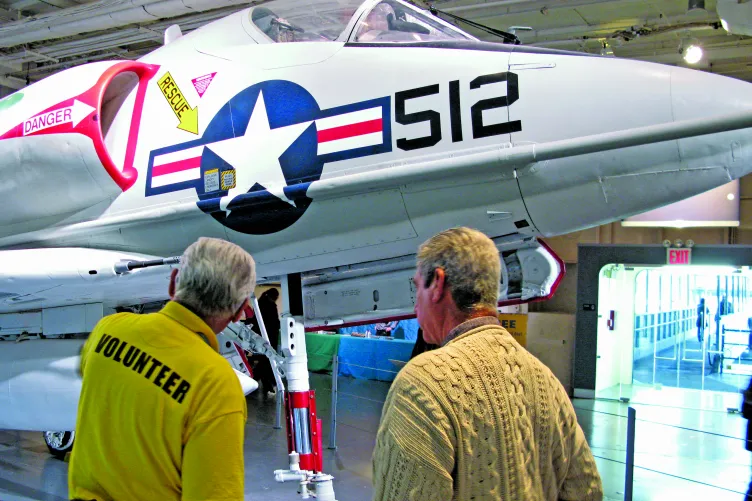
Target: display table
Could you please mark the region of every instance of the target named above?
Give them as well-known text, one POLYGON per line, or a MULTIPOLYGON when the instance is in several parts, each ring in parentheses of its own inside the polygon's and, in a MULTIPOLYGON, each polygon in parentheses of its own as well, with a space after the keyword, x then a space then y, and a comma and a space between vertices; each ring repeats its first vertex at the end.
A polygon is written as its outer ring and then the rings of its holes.
POLYGON ((336 334, 328 334, 306 333, 306 348, 308 360, 308 371, 332 371, 333 355, 337 353, 339 349, 341 336, 336 334))
POLYGON ((339 346, 339 374, 360 379, 368 379, 386 381, 393 381, 400 367, 389 360, 395 360, 407 362, 410 358, 415 342, 397 339, 377 337, 367 338, 354 337, 345 335, 340 337, 339 346))

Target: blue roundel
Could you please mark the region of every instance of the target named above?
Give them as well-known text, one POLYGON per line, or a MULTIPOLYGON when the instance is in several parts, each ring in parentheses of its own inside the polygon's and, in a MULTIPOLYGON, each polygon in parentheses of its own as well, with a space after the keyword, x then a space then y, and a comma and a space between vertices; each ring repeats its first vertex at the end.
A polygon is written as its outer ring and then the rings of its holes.
MULTIPOLYGON (((247 88, 236 95, 215 115, 207 127, 202 138, 204 143, 211 143, 244 135, 260 93, 263 93, 270 129, 311 121, 319 118, 320 110, 314 98, 302 87, 289 81, 274 80, 262 82, 247 88)), ((304 213, 311 202, 310 198, 295 195, 295 206, 267 192, 265 187, 256 184, 246 187, 237 187, 254 195, 252 205, 231 201, 227 208, 229 213, 219 210, 220 197, 227 195, 228 190, 199 193, 199 207, 227 227, 246 234, 268 234, 283 230, 295 223, 304 213)), ((300 193, 300 185, 318 180, 324 166, 317 153, 318 144, 316 126, 311 124, 278 159, 288 186, 284 190, 285 194, 300 193)), ((206 147, 201 158, 202 177, 208 171, 216 169, 223 174, 235 168, 206 147)), ((248 168, 253 168, 253 152, 249 152, 248 168)))

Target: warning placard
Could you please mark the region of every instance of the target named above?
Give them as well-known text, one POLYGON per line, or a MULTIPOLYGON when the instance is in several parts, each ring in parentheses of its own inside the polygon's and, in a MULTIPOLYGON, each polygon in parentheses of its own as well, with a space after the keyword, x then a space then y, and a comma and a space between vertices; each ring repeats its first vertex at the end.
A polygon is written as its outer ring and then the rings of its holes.
POLYGON ((501 322, 502 327, 510 333, 521 346, 526 347, 527 335, 527 315, 523 314, 498 314, 499 321, 501 322))
POLYGON ((158 85, 169 105, 179 121, 178 128, 185 131, 198 135, 198 107, 191 108, 184 95, 168 71, 158 80, 158 85))

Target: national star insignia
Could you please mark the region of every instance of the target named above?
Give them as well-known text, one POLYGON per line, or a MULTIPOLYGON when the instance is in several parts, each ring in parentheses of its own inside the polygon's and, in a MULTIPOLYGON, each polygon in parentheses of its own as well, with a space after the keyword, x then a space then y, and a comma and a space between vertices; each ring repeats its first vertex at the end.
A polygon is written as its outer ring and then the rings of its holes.
POLYGON ((229 214, 228 204, 237 196, 246 193, 254 184, 258 183, 274 196, 294 206, 294 202, 287 198, 283 190, 288 185, 278 159, 310 125, 312 121, 271 129, 262 92, 260 91, 244 135, 207 145, 206 146, 228 163, 234 167, 237 176, 236 187, 231 189, 220 201, 220 209, 229 214))

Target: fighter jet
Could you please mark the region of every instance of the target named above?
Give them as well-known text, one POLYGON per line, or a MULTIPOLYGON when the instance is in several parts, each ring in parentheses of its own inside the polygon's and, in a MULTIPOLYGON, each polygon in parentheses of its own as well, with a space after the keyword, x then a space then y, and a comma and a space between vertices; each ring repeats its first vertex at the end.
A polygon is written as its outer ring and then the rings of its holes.
POLYGON ((0 429, 72 430, 76 403, 77 379, 54 364, 74 355, 81 340, 52 339, 85 334, 102 315, 166 300, 168 272, 181 252, 199 236, 220 237, 241 245, 254 255, 262 281, 298 276, 302 323, 312 329, 411 315, 413 306, 412 271, 417 246, 438 231, 457 225, 476 227, 497 241, 502 261, 501 303, 549 298, 564 273, 564 265, 539 239, 617 220, 702 193, 752 172, 752 88, 749 83, 684 68, 509 44, 482 42, 435 15, 400 0, 273 0, 230 15, 183 36, 176 27, 168 30, 164 46, 137 61, 98 62, 71 68, 34 84, 0 101, 0 197, 0 338, 45 337, 0 347, 0 380, 12 382, 0 390, 0 429), (22 345, 28 365, 9 363, 18 357, 22 345))

